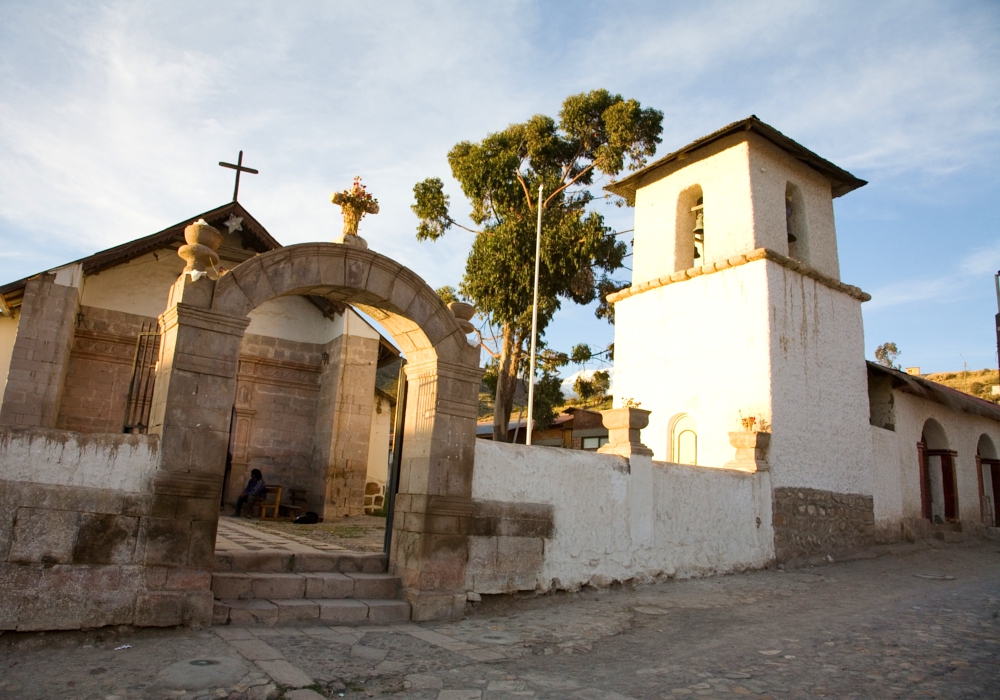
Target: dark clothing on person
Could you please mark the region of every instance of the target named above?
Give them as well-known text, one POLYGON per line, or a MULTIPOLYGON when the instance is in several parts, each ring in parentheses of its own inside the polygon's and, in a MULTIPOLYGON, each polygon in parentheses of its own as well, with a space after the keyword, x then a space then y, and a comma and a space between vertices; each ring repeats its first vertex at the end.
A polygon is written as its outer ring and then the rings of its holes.
POLYGON ((251 478, 243 492, 237 500, 234 514, 234 517, 238 517, 242 512, 244 504, 249 505, 251 514, 253 511, 253 505, 258 502, 263 502, 266 498, 267 488, 263 478, 257 479, 251 478))

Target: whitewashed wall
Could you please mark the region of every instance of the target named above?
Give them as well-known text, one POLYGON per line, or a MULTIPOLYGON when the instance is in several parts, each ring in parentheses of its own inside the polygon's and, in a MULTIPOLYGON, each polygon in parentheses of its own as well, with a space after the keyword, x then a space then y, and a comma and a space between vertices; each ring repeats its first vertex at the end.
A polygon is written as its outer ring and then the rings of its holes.
POLYGON ((652 449, 656 460, 670 460, 668 429, 672 418, 683 412, 692 416, 698 427, 698 464, 719 467, 735 458, 735 450, 729 442, 728 433, 740 429, 740 414, 771 416, 768 280, 766 270, 767 261, 761 260, 643 292, 615 303, 615 402, 626 396, 640 402, 643 409, 651 410, 649 426, 642 432, 642 442, 652 449))
MULTIPOLYGON (((770 417, 773 435, 768 459, 775 487, 801 487, 851 494, 871 494, 873 457, 870 433, 867 369, 864 357, 864 336, 860 301, 850 296, 770 261, 765 261, 768 288, 770 358, 768 364, 772 389, 770 417)), ((763 374, 763 366, 755 369, 763 374)))
POLYGON ((959 513, 960 519, 977 523, 981 521, 981 515, 975 459, 980 436, 988 435, 996 448, 1000 449, 1000 423, 989 419, 950 409, 944 405, 899 391, 894 391, 895 419, 895 432, 872 428, 874 434, 877 430, 881 442, 895 442, 895 450, 876 442, 876 481, 875 502, 876 518, 921 518, 919 467, 916 447, 927 419, 933 418, 944 428, 950 449, 957 451, 956 468, 959 513))
POLYGON ((0 427, 0 481, 16 481, 114 490, 131 493, 151 493, 151 480, 158 464, 159 437, 154 435, 99 434, 88 435, 66 431, 38 429, 13 429, 0 427))
POLYGON ((632 579, 645 580, 664 575, 682 577, 763 567, 774 557, 772 527, 769 475, 675 465, 635 456, 630 462, 620 457, 559 448, 536 447, 477 441, 473 488, 473 499, 551 504, 554 508, 555 535, 545 541, 543 566, 538 575, 537 589, 574 589, 586 584, 601 585, 632 579))

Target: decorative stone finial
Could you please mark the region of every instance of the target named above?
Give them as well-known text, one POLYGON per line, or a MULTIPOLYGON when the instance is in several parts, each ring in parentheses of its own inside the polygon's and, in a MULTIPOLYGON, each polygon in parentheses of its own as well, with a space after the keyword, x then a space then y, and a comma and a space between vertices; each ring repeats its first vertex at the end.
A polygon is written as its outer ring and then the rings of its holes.
POLYGON ((470 304, 464 302, 457 301, 446 304, 455 317, 460 329, 467 335, 475 331, 475 326, 470 322, 475 314, 475 308, 470 304))
POLYGON ((629 406, 601 412, 603 425, 609 430, 609 442, 597 449, 599 453, 614 454, 628 458, 632 455, 639 455, 652 456, 652 451, 640 441, 640 431, 648 425, 650 411, 635 407, 629 406))
POLYGON ((178 255, 187 262, 183 274, 189 274, 194 282, 202 277, 207 276, 215 281, 219 275, 217 267, 220 259, 216 251, 223 241, 222 234, 203 219, 199 220, 185 227, 184 234, 187 245, 181 246, 178 250, 178 255))
POLYGON ((333 242, 367 249, 367 242, 357 234, 360 221, 366 214, 377 214, 379 210, 378 200, 368 193, 359 176, 354 179, 351 188, 331 195, 331 202, 341 207, 344 223, 343 231, 339 240, 333 242))

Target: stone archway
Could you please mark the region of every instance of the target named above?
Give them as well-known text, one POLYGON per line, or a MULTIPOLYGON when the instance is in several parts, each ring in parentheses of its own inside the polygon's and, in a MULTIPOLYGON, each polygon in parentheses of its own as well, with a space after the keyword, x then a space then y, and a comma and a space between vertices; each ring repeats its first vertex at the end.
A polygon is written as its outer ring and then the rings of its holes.
MULTIPOLYGON (((153 492, 179 555, 183 548, 189 567, 211 569, 214 546, 218 497, 235 393, 239 346, 251 310, 268 300, 287 295, 323 296, 358 307, 384 324, 407 356, 408 399, 399 492, 396 500, 390 570, 400 576, 415 620, 455 617, 465 608, 464 581, 472 507, 471 495, 478 393, 481 376, 478 347, 471 346, 448 308, 421 278, 397 262, 373 252, 339 244, 312 243, 278 249, 250 259, 216 281, 185 274, 175 283, 167 310, 161 318, 162 338, 150 430, 161 435, 161 460, 153 492)), ((343 455, 331 455, 331 469, 342 469, 343 455)))

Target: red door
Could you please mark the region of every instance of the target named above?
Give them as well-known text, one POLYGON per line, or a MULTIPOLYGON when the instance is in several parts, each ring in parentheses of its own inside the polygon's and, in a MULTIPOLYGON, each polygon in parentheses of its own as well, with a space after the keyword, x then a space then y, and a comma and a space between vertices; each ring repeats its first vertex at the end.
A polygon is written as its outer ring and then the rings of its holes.
POLYGON ((931 494, 928 465, 925 442, 921 441, 917 443, 919 471, 920 489, 921 512, 923 519, 932 520, 931 494))
POLYGON ((942 481, 944 500, 945 522, 956 522, 958 518, 958 511, 956 478, 954 462, 954 455, 947 453, 940 455, 942 472, 942 481))
POLYGON ((991 475, 993 496, 994 512, 994 526, 1000 527, 1000 463, 995 462, 991 464, 991 475))

